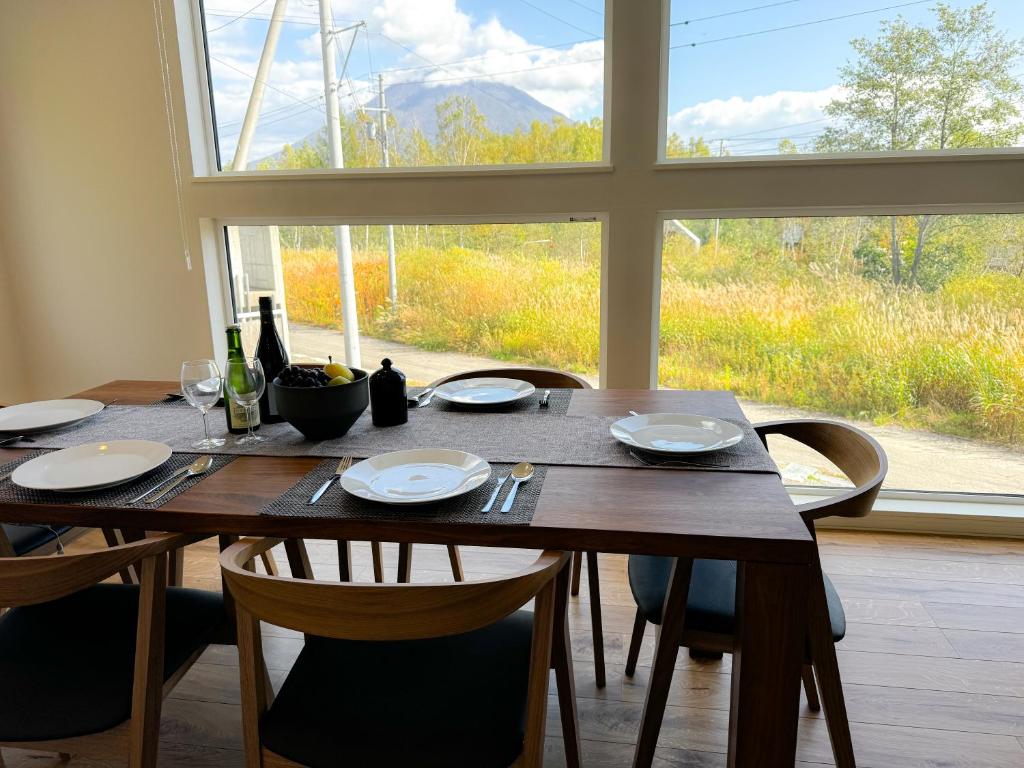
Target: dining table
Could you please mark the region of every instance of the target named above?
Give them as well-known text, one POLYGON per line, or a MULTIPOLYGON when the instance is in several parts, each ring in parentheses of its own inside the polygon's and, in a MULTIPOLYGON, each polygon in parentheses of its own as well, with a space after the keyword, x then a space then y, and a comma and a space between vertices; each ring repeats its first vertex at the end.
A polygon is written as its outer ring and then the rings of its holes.
MULTIPOLYGON (((312 506, 303 516, 277 516, 260 513, 324 460, 315 456, 241 455, 155 509, 51 500, 46 503, 0 500, 0 520, 6 523, 39 523, 108 529, 177 532, 208 535, 386 541, 659 555, 675 558, 655 652, 657 660, 673 668, 683 630, 691 561, 696 558, 738 561, 736 646, 733 650, 727 762, 728 766, 792 766, 795 760, 802 664, 804 660, 810 567, 818 555, 815 543, 777 473, 654 469, 641 467, 549 465, 531 519, 523 525, 493 514, 486 524, 411 516, 336 516, 312 506)), ((630 412, 713 412, 744 420, 742 409, 731 392, 718 391, 593 389, 573 391, 566 416, 623 417, 630 412)), ((106 402, 157 407, 179 384, 168 381, 118 380, 72 395, 106 402)), ((671 680, 653 680, 647 691, 634 766, 651 766, 661 721, 648 713, 663 712, 671 680)), ((30 447, 0 448, 0 465, 30 453, 30 447)))

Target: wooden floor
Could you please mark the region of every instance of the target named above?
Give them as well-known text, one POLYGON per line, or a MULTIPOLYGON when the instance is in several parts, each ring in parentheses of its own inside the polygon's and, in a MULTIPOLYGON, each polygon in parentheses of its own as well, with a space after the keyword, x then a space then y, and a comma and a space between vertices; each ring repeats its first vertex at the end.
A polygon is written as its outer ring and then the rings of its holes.
MULTIPOLYGON (((849 624, 839 655, 859 766, 879 768, 1024 766, 1024 542, 837 532, 823 534, 821 547, 826 568, 843 599, 849 624)), ((603 691, 594 686, 586 577, 579 597, 570 606, 585 765, 594 768, 629 765, 642 707, 653 644, 650 630, 635 679, 623 678, 625 652, 634 613, 623 556, 600 556, 608 683, 603 691)), ((165 703, 160 765, 229 768, 242 765, 236 652, 231 648, 211 648, 165 703)), ((694 662, 681 653, 661 737, 657 766, 724 766, 729 692, 729 656, 721 663, 694 662)), ((832 763, 825 721, 802 706, 798 758, 804 766, 832 763)), ((524 551, 464 549, 467 575, 506 574, 532 559, 524 551)), ((265 647, 274 683, 279 685, 300 647, 302 638, 286 630, 267 628, 265 647)), ((188 585, 219 589, 214 548, 205 543, 191 548, 185 564, 188 585)), ((414 581, 450 580, 446 553, 439 547, 417 546, 414 558, 414 581)), ((319 577, 334 578, 336 571, 334 544, 310 541, 310 556, 319 577)), ((57 763, 53 756, 5 749, 8 768, 44 767, 57 763)), ((555 698, 551 697, 547 765, 562 765, 555 698)), ((368 545, 355 545, 358 579, 370 579, 368 545)), ((90 536, 75 543, 71 549, 101 546, 99 537, 90 536)), ((389 579, 394 577, 396 554, 393 547, 386 551, 389 579)))

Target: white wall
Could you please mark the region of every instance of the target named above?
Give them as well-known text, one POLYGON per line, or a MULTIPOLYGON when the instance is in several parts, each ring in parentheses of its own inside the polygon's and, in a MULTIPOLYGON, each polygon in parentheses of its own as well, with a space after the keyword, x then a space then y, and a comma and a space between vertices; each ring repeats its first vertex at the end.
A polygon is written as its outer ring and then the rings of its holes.
POLYGON ((20 335, 17 322, 17 310, 15 306, 16 294, 11 285, 8 268, 3 249, 0 243, 0 405, 14 403, 27 397, 27 380, 22 363, 22 352, 20 335))
POLYGON ((178 226, 152 4, 141 0, 90 0, 86 2, 35 0, 0 5, 0 252, 6 259, 6 277, 0 269, 0 361, 0 401, 64 395, 116 378, 177 378, 181 360, 213 354, 202 256, 193 256, 193 272, 186 271, 178 226), (10 361, 18 360, 26 378, 19 382, 7 369, 10 361), (19 332, 12 346, 5 329, 12 327, 19 332))

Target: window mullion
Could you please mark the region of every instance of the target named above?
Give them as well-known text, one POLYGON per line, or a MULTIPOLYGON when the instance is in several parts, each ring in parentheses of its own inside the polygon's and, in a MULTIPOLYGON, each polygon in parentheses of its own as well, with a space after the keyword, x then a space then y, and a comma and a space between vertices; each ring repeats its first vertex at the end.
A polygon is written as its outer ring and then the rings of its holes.
POLYGON ((614 168, 602 284, 602 384, 619 388, 646 388, 655 385, 657 357, 658 290, 660 255, 659 217, 649 192, 658 155, 661 116, 664 16, 667 12, 666 0, 631 1, 609 0, 610 25, 605 34, 610 43, 605 51, 610 60, 610 96, 608 106, 610 160, 614 168))

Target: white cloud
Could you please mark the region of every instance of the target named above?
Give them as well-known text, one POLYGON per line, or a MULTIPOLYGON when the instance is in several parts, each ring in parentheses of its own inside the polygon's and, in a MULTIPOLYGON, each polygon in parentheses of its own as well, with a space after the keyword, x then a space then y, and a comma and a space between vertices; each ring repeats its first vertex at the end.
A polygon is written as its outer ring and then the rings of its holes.
POLYGON ((841 97, 843 90, 839 85, 835 85, 816 91, 780 91, 747 99, 735 96, 727 99, 714 99, 686 107, 669 116, 667 128, 685 140, 698 137, 716 143, 724 139, 726 151, 735 154, 771 152, 782 138, 790 138, 802 147, 811 142, 828 124, 823 108, 832 100, 841 97))
POLYGON ((457 7, 455 0, 385 0, 373 3, 347 2, 348 14, 359 13, 358 5, 373 6, 368 21, 371 33, 382 36, 381 44, 410 48, 392 74, 392 80, 449 83, 464 77, 504 83, 522 89, 538 100, 570 117, 584 117, 599 108, 603 99, 603 40, 579 43, 563 49, 542 48, 505 26, 495 17, 479 23, 457 7))
MULTIPOLYGON (((477 19, 460 9, 456 0, 332 0, 334 23, 341 28, 357 20, 365 20, 378 67, 385 61, 394 62, 384 76, 389 83, 416 81, 439 84, 457 82, 463 78, 505 83, 524 90, 539 101, 572 118, 584 118, 599 111, 603 98, 603 40, 588 41, 560 49, 544 48, 505 26, 498 18, 477 19)), ((275 4, 267 0, 247 17, 242 15, 252 8, 252 0, 210 0, 207 4, 210 39, 211 64, 217 87, 217 116, 221 129, 221 144, 226 160, 231 157, 252 88, 267 22, 275 4)), ((308 26, 288 59, 278 54, 273 65, 250 158, 262 157, 324 125, 320 32, 315 23, 308 26), (310 102, 311 108, 303 110, 297 101, 310 102)), ((316 22, 318 14, 315 0, 290 3, 287 18, 316 22)), ((355 98, 343 101, 342 109, 352 109, 355 101, 364 103, 372 90, 366 81, 354 81, 355 98)), ((353 61, 363 62, 364 40, 360 38, 353 61)), ((352 66, 348 75, 363 75, 362 67, 352 66)))

